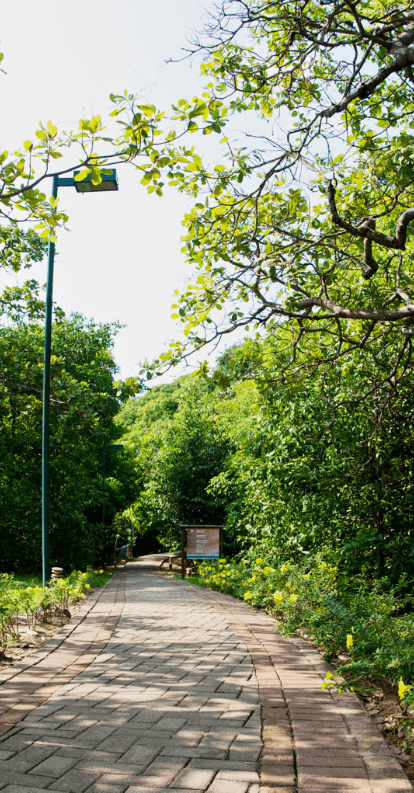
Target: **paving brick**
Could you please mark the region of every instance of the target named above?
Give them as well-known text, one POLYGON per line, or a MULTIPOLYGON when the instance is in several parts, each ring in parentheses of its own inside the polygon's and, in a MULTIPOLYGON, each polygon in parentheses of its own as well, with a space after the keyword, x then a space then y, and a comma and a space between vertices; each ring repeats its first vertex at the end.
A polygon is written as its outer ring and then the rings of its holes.
POLYGON ((317 767, 313 767, 301 765, 299 772, 299 777, 301 781, 304 777, 308 780, 318 780, 322 782, 326 779, 330 780, 333 776, 337 779, 348 779, 352 776, 353 779, 360 779, 367 780, 367 775, 364 767, 352 768, 352 773, 349 768, 337 767, 333 768, 322 764, 317 767))
MULTIPOLYGON (((270 787, 266 785, 260 785, 259 789, 260 793, 296 793, 296 787, 288 786, 283 786, 285 785, 274 787, 270 787)), ((301 793, 305 793, 305 791, 301 791, 301 793)), ((328 793, 326 790, 324 793, 328 793)))
POLYGON ((215 771, 210 769, 203 769, 185 768, 174 780, 174 787, 179 788, 195 790, 197 789, 206 790, 214 776, 215 771))
POLYGON ((279 785, 293 786, 295 783, 295 776, 293 764, 283 765, 278 763, 274 764, 263 764, 260 772, 261 780, 264 784, 271 785, 279 785))
POLYGON ((55 755, 45 760, 38 765, 34 767, 31 773, 38 775, 57 778, 61 776, 77 763, 76 759, 72 758, 59 757, 55 755))
POLYGON ((215 778, 213 782, 208 789, 209 793, 247 793, 249 787, 249 783, 245 782, 219 779, 215 778))
POLYGON ((195 758, 190 761, 189 766, 195 768, 207 768, 214 769, 217 771, 237 771, 256 772, 258 767, 258 763, 248 763, 226 760, 218 760, 199 758, 195 758))
POLYGON ((215 779, 237 781, 244 782, 248 782, 249 784, 259 782, 259 775, 257 772, 237 771, 222 770, 217 773, 215 779))
POLYGON ((160 720, 157 724, 157 730, 177 731, 181 729, 186 724, 186 719, 174 718, 165 717, 160 720))
POLYGON ((0 745, 2 749, 7 751, 18 752, 23 750, 34 742, 31 740, 26 740, 21 737, 21 733, 17 734, 19 735, 14 735, 10 738, 6 738, 0 745))
MULTIPOLYGON (((135 786, 129 787, 125 793, 168 793, 171 791, 171 787, 150 787, 139 785, 139 787, 135 786)), ((200 789, 180 789, 174 788, 174 793, 205 793, 200 789)))
POLYGON ((75 769, 86 773, 130 775, 137 774, 141 774, 146 768, 147 764, 143 763, 139 764, 104 763, 100 760, 96 761, 88 761, 77 764, 75 769))
POLYGON ((55 781, 54 777, 48 777, 30 774, 30 776, 19 772, 7 771, 2 771, 1 774, 2 782, 11 785, 30 786, 36 788, 46 788, 55 781))
POLYGON ((17 785, 12 785, 2 786, 2 790, 6 793, 46 793, 46 788, 40 788, 34 787, 29 784, 27 786, 17 785))
POLYGON ((145 763, 149 764, 157 755, 159 753, 159 749, 155 749, 139 743, 133 745, 130 749, 121 756, 118 761, 119 765, 134 763, 145 763))
POLYGON ((17 754, 9 761, 10 770, 19 771, 24 773, 30 770, 52 755, 56 750, 56 746, 49 746, 33 744, 17 754))
POLYGON ((327 768, 350 769, 361 769, 365 768, 363 761, 357 754, 353 755, 349 755, 349 753, 339 753, 331 754, 327 751, 322 755, 318 755, 310 750, 297 751, 297 761, 301 768, 311 766, 327 768))
MULTIPOLYGON (((150 777, 136 776, 133 780, 129 778, 129 781, 124 783, 124 789, 134 790, 138 793, 143 793, 143 791, 151 791, 151 793, 162 790, 163 791, 169 789, 169 781, 168 777, 159 775, 150 777)), ((99 781, 103 784, 114 784, 115 777, 111 777, 107 776, 103 776, 99 781)))
POLYGON ((116 784, 110 785, 101 783, 97 781, 87 789, 87 793, 121 793, 125 790, 125 786, 122 784, 116 784))
POLYGON ((159 757, 149 765, 142 775, 143 778, 156 777, 163 777, 168 780, 168 783, 183 769, 186 764, 188 759, 185 757, 180 759, 164 758, 159 757))
POLYGON ((98 780, 98 782, 96 782, 87 789, 87 793, 122 793, 125 789, 125 785, 116 784, 108 785, 104 784, 98 780))
POLYGON ((82 793, 94 783, 102 775, 99 773, 90 773, 73 769, 64 775, 50 786, 50 789, 55 790, 63 791, 66 793, 82 793))
POLYGON ((245 751, 247 750, 240 747, 233 748, 233 746, 229 751, 229 760, 240 760, 248 762, 253 762, 257 761, 261 753, 261 749, 257 749, 256 751, 245 751))

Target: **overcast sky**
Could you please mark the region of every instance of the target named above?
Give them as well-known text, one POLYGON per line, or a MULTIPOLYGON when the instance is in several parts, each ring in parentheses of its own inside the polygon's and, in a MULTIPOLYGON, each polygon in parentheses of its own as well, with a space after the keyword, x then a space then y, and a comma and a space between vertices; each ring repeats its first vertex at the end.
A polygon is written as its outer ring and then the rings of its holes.
MULTIPOLYGON (((14 149, 33 134, 39 121, 51 120, 68 128, 82 116, 87 117, 110 110, 109 93, 122 93, 125 88, 134 93, 142 92, 148 101, 166 109, 181 97, 191 97, 202 89, 196 63, 192 69, 188 60, 178 64, 165 65, 165 60, 178 57, 192 31, 200 26, 204 8, 194 0, 37 0, 15 0, 2 4, 0 40, 5 57, 2 65, 8 74, 0 76, 0 98, 2 110, 0 129, 0 148, 14 149)), ((89 318, 104 322, 118 320, 127 326, 119 334, 115 352, 123 377, 137 374, 139 361, 156 356, 178 332, 170 312, 173 290, 183 284, 188 275, 180 249, 181 221, 188 202, 171 190, 161 199, 147 193, 139 183, 139 174, 128 166, 119 169, 120 192, 81 196, 69 188, 61 188, 60 198, 69 215, 70 233, 61 230, 58 236, 54 299, 66 312, 79 311, 89 318)), ((33 277, 44 283, 47 277, 45 262, 25 272, 24 278, 33 277)), ((16 276, 8 275, 6 283, 16 282, 16 276)))

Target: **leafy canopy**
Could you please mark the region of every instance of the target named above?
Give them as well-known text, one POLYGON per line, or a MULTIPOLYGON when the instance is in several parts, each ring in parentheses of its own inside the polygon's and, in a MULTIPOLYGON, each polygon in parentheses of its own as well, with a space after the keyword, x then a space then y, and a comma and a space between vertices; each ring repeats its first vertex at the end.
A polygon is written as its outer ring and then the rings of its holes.
POLYGON ((163 169, 171 185, 196 197, 193 208, 185 217, 184 251, 195 275, 191 283, 177 298, 174 316, 183 323, 187 342, 174 344, 155 364, 154 369, 175 363, 181 356, 241 327, 250 330, 273 329, 281 324, 289 328, 290 370, 331 362, 362 347, 375 358, 396 338, 396 353, 389 359, 388 381, 399 378, 410 358, 413 315, 411 221, 414 217, 413 184, 414 13, 409 4, 368 0, 358 2, 226 0, 206 31, 193 47, 203 58, 201 69, 208 82, 204 93, 190 101, 180 100, 175 107, 175 121, 190 133, 220 133, 225 149, 220 163, 208 167, 200 155, 183 150, 166 164, 161 156, 155 169, 146 171, 143 181, 150 190, 158 190, 163 169), (231 131, 242 115, 251 132, 239 148, 231 143, 231 131))

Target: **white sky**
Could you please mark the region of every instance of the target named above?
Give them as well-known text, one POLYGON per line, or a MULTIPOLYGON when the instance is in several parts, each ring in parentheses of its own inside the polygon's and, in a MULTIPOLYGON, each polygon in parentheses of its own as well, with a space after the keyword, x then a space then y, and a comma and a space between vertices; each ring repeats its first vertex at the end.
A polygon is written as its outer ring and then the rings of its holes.
MULTIPOLYGON (((0 100, 2 111, 0 130, 0 149, 15 149, 26 139, 32 137, 39 121, 62 123, 67 130, 77 119, 110 110, 109 93, 122 93, 125 88, 134 93, 142 91, 147 100, 165 110, 183 96, 191 97, 202 89, 196 64, 192 69, 189 61, 165 66, 164 60, 180 56, 179 48, 186 45, 186 39, 200 24, 203 8, 196 0, 34 0, 14 0, 2 5, 0 35, 6 75, 0 75, 0 100)), ((80 196, 69 188, 61 188, 59 196, 69 215, 70 233, 61 230, 58 237, 54 292, 54 299, 66 312, 77 311, 98 321, 118 320, 128 326, 119 333, 115 351, 122 377, 137 374, 139 361, 157 356, 166 343, 177 336, 177 325, 170 318, 173 291, 189 276, 180 250, 181 220, 189 201, 171 190, 161 199, 147 194, 136 171, 129 166, 118 169, 120 192, 80 196)), ((34 277, 42 283, 46 281, 46 260, 24 272, 23 280, 34 277)), ((22 278, 8 274, 7 283, 21 282, 22 278)))

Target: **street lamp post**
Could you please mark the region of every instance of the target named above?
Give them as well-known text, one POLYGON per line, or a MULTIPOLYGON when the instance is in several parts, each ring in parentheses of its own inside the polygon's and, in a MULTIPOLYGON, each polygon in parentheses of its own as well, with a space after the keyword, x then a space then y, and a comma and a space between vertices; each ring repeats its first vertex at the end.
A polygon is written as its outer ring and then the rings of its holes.
MULTIPOLYGON (((53 294, 53 284, 55 244, 49 240, 48 255, 48 265, 46 299, 44 358, 43 401, 42 424, 42 574, 43 588, 50 577, 49 530, 49 438, 50 430, 50 372, 53 294)), ((52 195, 56 200, 59 187, 66 186, 76 187, 77 192, 88 192, 111 191, 118 189, 116 172, 113 168, 108 174, 102 174, 102 182, 98 184, 92 184, 90 173, 85 179, 78 181, 73 178, 80 172, 74 171, 74 176, 68 177, 53 176, 52 195)))
POLYGON ((124 448, 123 445, 116 445, 104 444, 102 448, 103 455, 102 482, 102 512, 103 534, 103 553, 105 558, 105 495, 105 467, 106 453, 106 449, 112 449, 121 450, 124 448))

